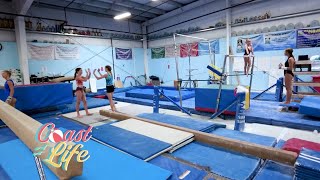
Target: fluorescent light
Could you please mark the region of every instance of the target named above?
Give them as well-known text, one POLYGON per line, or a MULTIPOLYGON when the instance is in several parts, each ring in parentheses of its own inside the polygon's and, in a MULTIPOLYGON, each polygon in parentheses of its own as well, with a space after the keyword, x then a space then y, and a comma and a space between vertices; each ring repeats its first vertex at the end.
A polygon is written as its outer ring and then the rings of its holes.
POLYGON ((131 16, 131 13, 129 12, 125 12, 125 13, 115 16, 114 19, 117 20, 123 19, 131 16))

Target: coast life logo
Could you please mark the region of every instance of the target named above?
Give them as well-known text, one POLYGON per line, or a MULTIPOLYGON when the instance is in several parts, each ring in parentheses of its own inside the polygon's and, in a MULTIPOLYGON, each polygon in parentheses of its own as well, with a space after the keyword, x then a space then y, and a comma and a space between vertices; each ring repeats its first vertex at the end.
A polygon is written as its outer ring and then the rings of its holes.
POLYGON ((35 136, 35 140, 44 144, 45 145, 37 147, 33 150, 35 150, 34 156, 38 156, 42 154, 48 147, 47 142, 55 143, 55 146, 50 148, 48 151, 48 155, 44 162, 54 167, 58 168, 62 167, 63 170, 67 171, 71 159, 75 154, 77 162, 84 162, 90 158, 88 150, 83 150, 84 145, 80 144, 68 145, 67 142, 75 142, 73 143, 82 142, 86 142, 93 136, 90 134, 92 131, 92 126, 88 127, 88 129, 82 129, 77 132, 74 130, 67 130, 63 133, 60 129, 56 128, 54 123, 47 123, 39 128, 35 136), (58 162, 53 162, 54 157, 58 157, 58 162))

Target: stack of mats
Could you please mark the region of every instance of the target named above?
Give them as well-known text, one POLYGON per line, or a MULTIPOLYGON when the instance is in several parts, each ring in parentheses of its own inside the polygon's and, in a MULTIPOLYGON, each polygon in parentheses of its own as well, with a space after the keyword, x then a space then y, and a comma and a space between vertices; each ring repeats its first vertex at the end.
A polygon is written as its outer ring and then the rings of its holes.
MULTIPOLYGON (((126 92, 126 97, 131 97, 145 99, 153 99, 154 95, 154 90, 152 89, 134 89, 126 92)), ((176 102, 180 100, 179 92, 176 90, 170 90, 164 89, 164 94, 171 99, 176 102)), ((195 95, 194 91, 188 90, 182 90, 181 93, 182 100, 193 98, 195 95)), ((160 100, 167 101, 167 99, 163 97, 160 97, 160 100)))
POLYGON ((299 113, 303 114, 320 118, 320 105, 319 107, 320 101, 320 97, 312 96, 305 96, 300 103, 299 113))
POLYGON ((194 119, 181 117, 170 115, 155 113, 145 113, 143 114, 139 114, 138 117, 139 117, 156 121, 181 127, 182 127, 198 131, 206 132, 210 132, 218 128, 224 128, 227 126, 226 125, 214 123, 211 121, 207 121, 194 119))
POLYGON ((93 137, 99 141, 115 148, 129 154, 141 159, 147 161, 165 152, 169 151, 173 151, 180 147, 193 141, 193 134, 149 123, 141 121, 134 119, 129 119, 122 121, 118 122, 95 127, 93 130, 93 137))
MULTIPOLYGON (((171 172, 158 167, 128 155, 122 153, 109 147, 100 144, 91 140, 87 141, 89 142, 83 143, 84 149, 88 150, 91 156, 84 164, 82 176, 71 178, 75 180, 98 179, 120 179, 159 180, 164 180, 170 178, 171 172)), ((39 177, 34 158, 31 151, 18 139, 0 144, 0 153, 3 155, 0 159, 0 179, 38 179, 39 177)), ((47 180, 56 180, 58 179, 49 169, 44 163, 43 166, 45 174, 47 180)))
POLYGON ((320 144, 318 143, 308 141, 296 138, 292 138, 292 139, 287 140, 285 144, 282 149, 289 151, 296 152, 298 155, 302 149, 303 148, 305 148, 316 151, 320 151, 320 144))
POLYGON ((320 176, 320 153, 319 151, 315 151, 303 148, 300 153, 298 158, 295 164, 295 179, 300 180, 319 180, 320 176))

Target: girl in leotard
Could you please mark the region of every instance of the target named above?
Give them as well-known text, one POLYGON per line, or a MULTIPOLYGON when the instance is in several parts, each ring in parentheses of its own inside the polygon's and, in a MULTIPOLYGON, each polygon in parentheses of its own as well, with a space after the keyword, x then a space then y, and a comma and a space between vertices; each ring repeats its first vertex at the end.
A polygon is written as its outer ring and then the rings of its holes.
POLYGON ((14 82, 10 79, 11 75, 11 72, 6 70, 2 72, 2 76, 6 81, 4 85, 5 94, 6 98, 6 101, 5 102, 13 107, 15 107, 16 102, 16 98, 14 98, 14 82))
POLYGON ((290 104, 292 95, 292 83, 294 76, 293 72, 294 70, 295 63, 295 59, 293 55, 293 49, 289 48, 285 50, 285 56, 287 56, 287 59, 284 66, 281 62, 279 65, 279 69, 283 69, 284 71, 285 81, 285 85, 287 93, 286 98, 285 104, 290 104))
POLYGON ((80 104, 82 100, 83 104, 83 105, 86 112, 86 115, 89 116, 93 114, 89 113, 87 105, 86 97, 84 89, 83 82, 88 81, 86 80, 90 79, 91 74, 90 69, 86 70, 86 77, 83 77, 82 74, 82 69, 80 68, 76 68, 74 76, 76 83, 77 88, 75 93, 77 98, 76 104, 76 108, 77 116, 78 118, 82 118, 84 116, 81 116, 79 111, 80 109, 80 104))
POLYGON ((106 74, 102 75, 99 68, 98 71, 98 72, 100 76, 98 76, 95 74, 96 70, 96 68, 93 73, 94 75, 97 79, 98 80, 105 78, 106 82, 106 87, 107 95, 111 108, 112 111, 115 112, 117 111, 113 100, 113 96, 115 88, 113 82, 112 70, 111 66, 107 65, 105 68, 106 74))
POLYGON ((253 55, 253 49, 252 44, 250 39, 246 39, 245 49, 244 56, 245 56, 244 59, 244 74, 248 75, 251 65, 251 61, 250 57, 248 57, 250 54, 253 55))

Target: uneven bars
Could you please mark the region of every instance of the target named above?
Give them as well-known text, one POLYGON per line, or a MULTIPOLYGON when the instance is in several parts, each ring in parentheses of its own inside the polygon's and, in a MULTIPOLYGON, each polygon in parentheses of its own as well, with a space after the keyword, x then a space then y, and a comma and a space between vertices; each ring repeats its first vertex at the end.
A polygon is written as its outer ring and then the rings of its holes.
POLYGON ((186 37, 197 39, 208 41, 210 41, 208 39, 197 37, 185 35, 181 34, 175 33, 175 35, 186 37))

